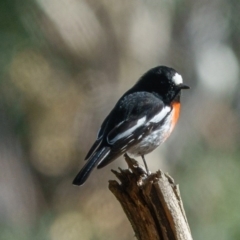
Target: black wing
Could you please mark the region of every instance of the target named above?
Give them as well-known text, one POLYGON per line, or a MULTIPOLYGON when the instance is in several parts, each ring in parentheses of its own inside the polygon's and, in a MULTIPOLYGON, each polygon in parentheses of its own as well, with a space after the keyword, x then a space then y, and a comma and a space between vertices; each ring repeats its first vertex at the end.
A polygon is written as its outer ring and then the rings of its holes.
POLYGON ((139 93, 131 94, 124 98, 119 104, 119 108, 115 110, 115 116, 120 116, 120 114, 124 116, 124 120, 115 125, 107 134, 104 138, 106 139, 108 146, 111 146, 111 150, 107 157, 101 160, 102 161, 98 164, 98 168, 104 167, 106 165, 127 151, 131 147, 139 142, 153 130, 160 122, 164 120, 166 116, 170 113, 171 109, 170 107, 166 107, 163 102, 152 94, 143 92, 144 93, 139 93))
MULTIPOLYGON (((162 104, 161 100, 154 96, 153 94, 145 92, 137 92, 131 94, 125 95, 118 101, 114 108, 106 118, 103 122, 98 133, 97 138, 94 144, 93 144, 85 158, 87 160, 97 151, 101 144, 104 138, 110 134, 110 137, 121 130, 123 132, 132 126, 134 126, 140 118, 145 116, 149 113, 151 108, 157 104, 162 104)), ((107 143, 103 143, 104 145, 107 143)))
POLYGON ((100 168, 106 165, 124 153, 132 146, 136 144, 146 136, 165 119, 167 115, 171 112, 171 107, 165 106, 162 100, 150 93, 144 92, 136 92, 138 93, 127 94, 122 97, 108 116, 103 123, 99 132, 98 137, 86 157, 87 162, 75 178, 72 184, 78 185, 82 185, 96 166, 100 168))
POLYGON ((85 160, 89 159, 98 148, 102 141, 104 132, 105 132, 108 122, 109 117, 110 113, 103 122, 98 133, 97 138, 97 139, 90 149, 88 153, 85 158, 85 160))

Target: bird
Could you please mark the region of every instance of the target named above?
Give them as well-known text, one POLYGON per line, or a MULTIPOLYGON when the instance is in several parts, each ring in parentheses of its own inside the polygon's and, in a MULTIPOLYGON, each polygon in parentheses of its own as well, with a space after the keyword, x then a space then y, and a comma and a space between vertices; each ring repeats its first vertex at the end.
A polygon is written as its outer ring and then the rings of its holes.
POLYGON ((144 74, 140 78, 133 87, 128 90, 117 102, 112 110, 103 122, 98 132, 96 140, 85 157, 86 163, 82 168, 73 181, 73 185, 82 185, 87 179, 94 168, 102 168, 124 154, 129 154, 133 156, 141 156, 148 174, 149 172, 145 159, 145 155, 151 152, 164 142, 170 135, 178 120, 180 111, 180 102, 181 90, 191 88, 184 84, 182 76, 177 71, 170 67, 164 66, 158 66, 149 70, 144 74))

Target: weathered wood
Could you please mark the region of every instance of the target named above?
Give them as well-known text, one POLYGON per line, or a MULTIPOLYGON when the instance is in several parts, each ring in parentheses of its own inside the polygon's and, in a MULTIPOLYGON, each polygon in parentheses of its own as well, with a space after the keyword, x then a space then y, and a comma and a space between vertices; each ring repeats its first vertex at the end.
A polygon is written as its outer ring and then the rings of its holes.
POLYGON ((129 169, 125 170, 119 169, 119 172, 112 170, 115 175, 119 179, 120 183, 114 180, 109 181, 109 188, 118 200, 130 222, 138 240, 192 240, 191 232, 187 220, 183 206, 178 185, 175 185, 174 180, 167 174, 158 171, 148 176, 145 170, 139 166, 138 162, 131 158, 125 155, 125 159, 128 165, 129 169))

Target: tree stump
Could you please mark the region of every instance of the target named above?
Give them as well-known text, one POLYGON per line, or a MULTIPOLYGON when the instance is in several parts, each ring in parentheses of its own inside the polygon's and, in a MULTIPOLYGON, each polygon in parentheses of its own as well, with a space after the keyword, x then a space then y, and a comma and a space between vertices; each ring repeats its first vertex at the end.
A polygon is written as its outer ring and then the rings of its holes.
POLYGON ((112 171, 120 181, 120 183, 114 180, 109 180, 109 190, 113 193, 120 203, 131 224, 136 236, 137 240, 192 240, 191 232, 188 223, 185 213, 180 195, 179 186, 175 184, 173 179, 167 174, 160 171, 160 170, 155 173, 148 175, 144 169, 140 167, 137 161, 129 157, 125 154, 124 156, 129 168, 126 171, 119 168, 119 172, 112 170, 112 171))

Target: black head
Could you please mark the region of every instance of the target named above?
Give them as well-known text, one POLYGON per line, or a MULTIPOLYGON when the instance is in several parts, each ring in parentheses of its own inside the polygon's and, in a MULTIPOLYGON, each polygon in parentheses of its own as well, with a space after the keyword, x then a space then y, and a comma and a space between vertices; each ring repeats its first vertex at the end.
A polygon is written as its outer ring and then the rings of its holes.
POLYGON ((133 88, 134 88, 135 91, 146 91, 155 93, 165 101, 171 103, 174 99, 179 98, 181 90, 184 89, 189 89, 189 87, 183 84, 183 80, 181 75, 176 72, 177 71, 172 68, 171 68, 164 66, 159 66, 151 69, 143 75, 133 88))

